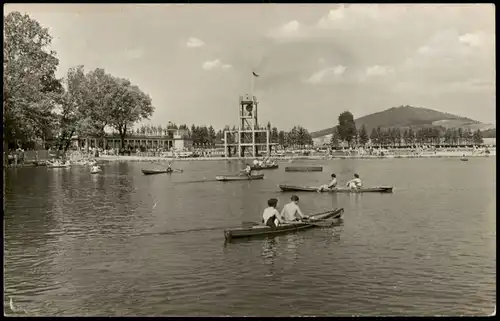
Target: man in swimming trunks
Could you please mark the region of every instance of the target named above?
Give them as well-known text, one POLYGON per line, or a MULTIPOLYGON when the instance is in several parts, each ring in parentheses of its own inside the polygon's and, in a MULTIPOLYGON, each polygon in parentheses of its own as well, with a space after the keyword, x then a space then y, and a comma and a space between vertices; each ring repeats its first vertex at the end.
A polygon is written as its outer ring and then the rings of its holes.
POLYGON ((284 221, 287 222, 299 221, 300 219, 307 218, 301 211, 298 205, 299 201, 299 197, 295 195, 291 195, 291 202, 285 205, 281 213, 281 216, 284 221))
POLYGON ((318 189, 318 190, 316 191, 321 192, 326 189, 331 189, 336 188, 337 184, 336 176, 333 172, 331 175, 331 180, 329 184, 321 185, 318 189))
POLYGON ((355 189, 361 188, 363 184, 362 183, 361 179, 360 179, 358 174, 354 174, 354 179, 351 180, 346 184, 348 188, 355 189))

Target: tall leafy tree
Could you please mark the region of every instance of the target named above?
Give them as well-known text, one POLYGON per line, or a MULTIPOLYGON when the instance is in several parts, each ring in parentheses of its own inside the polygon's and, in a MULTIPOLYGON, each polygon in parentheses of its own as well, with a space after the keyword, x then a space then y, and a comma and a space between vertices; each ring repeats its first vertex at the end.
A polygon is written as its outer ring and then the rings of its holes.
POLYGON ((133 124, 144 119, 148 119, 152 114, 154 110, 151 98, 146 94, 140 90, 138 86, 132 85, 129 80, 125 79, 115 78, 115 86, 111 90, 106 97, 110 106, 110 125, 118 131, 121 139, 122 148, 125 148, 125 139, 129 129, 133 127, 133 124))
POLYGON ((47 28, 43 28, 36 20, 31 19, 28 15, 17 12, 10 12, 4 19, 4 71, 3 78, 4 84, 3 93, 4 115, 3 123, 4 135, 4 142, 12 143, 32 141, 45 136, 47 127, 54 125, 55 119, 53 109, 59 96, 62 92, 62 85, 55 75, 58 64, 58 60, 54 51, 50 49, 52 39, 47 28))
POLYGON ((355 123, 354 118, 351 112, 347 111, 346 111, 342 113, 341 113, 338 118, 339 125, 338 126, 338 132, 341 139, 341 140, 346 141, 351 146, 351 142, 355 139, 357 132, 356 126, 355 123))

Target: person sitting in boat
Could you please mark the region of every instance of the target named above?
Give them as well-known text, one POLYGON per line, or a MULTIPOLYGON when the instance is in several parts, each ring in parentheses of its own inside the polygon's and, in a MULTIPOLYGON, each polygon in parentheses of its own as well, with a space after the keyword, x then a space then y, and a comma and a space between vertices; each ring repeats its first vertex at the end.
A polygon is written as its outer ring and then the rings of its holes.
POLYGON ((259 166, 259 162, 256 158, 253 162, 253 166, 255 167, 259 166))
POLYGON ((91 169, 92 172, 97 172, 101 170, 101 168, 97 165, 93 165, 91 169))
POLYGON ((263 160, 259 160, 261 161, 258 161, 258 166, 260 167, 264 167, 264 163, 263 160))
POLYGON ((242 172, 242 175, 246 175, 250 177, 251 175, 252 168, 251 168, 250 164, 246 164, 246 166, 242 172))
POLYGON ((360 188, 362 187, 362 183, 361 179, 360 179, 358 174, 354 174, 354 179, 351 180, 347 182, 346 186, 349 188, 354 189, 360 188))
POLYGON ((337 184, 336 176, 333 172, 331 175, 331 180, 329 184, 321 185, 318 189, 318 190, 316 191, 321 192, 326 189, 331 189, 336 188, 337 184))
POLYGON ((295 195, 291 195, 291 202, 285 205, 282 210, 281 215, 282 219, 286 222, 291 222, 298 221, 304 218, 308 218, 301 211, 298 205, 299 201, 299 197, 295 195))
POLYGON ((174 171, 173 170, 171 167, 171 163, 169 163, 167 168, 166 171, 170 173, 174 171))
POLYGON ((263 224, 272 228, 276 228, 279 224, 283 223, 282 219, 279 212, 276 208, 278 203, 278 201, 276 198, 272 198, 268 200, 268 206, 264 211, 262 215, 263 218, 262 221, 263 224))

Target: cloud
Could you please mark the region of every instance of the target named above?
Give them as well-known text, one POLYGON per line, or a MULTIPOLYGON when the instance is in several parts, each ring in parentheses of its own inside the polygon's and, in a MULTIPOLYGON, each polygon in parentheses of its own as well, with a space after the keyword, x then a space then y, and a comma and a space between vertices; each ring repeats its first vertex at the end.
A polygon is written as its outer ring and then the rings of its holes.
POLYGON ((197 38, 192 37, 190 38, 189 38, 186 44, 187 47, 190 48, 196 48, 204 46, 206 44, 203 41, 197 38))
POLYGON ((337 76, 335 77, 342 76, 345 72, 347 68, 347 67, 340 65, 333 67, 324 69, 317 72, 310 76, 305 82, 312 84, 317 84, 322 82, 332 76, 337 76))
POLYGON ((366 70, 365 74, 368 76, 380 76, 385 75, 389 73, 393 72, 393 68, 387 66, 373 65, 375 66, 368 67, 366 70))
POLYGON ((403 5, 396 6, 392 5, 364 4, 352 4, 348 5, 341 5, 337 8, 331 10, 317 22, 316 27, 322 29, 349 29, 366 25, 374 22, 379 23, 395 21, 398 17, 405 9, 403 5))
POLYGON ((216 60, 208 61, 207 61, 202 64, 202 68, 208 71, 218 69, 227 70, 233 67, 229 64, 224 64, 218 59, 214 59, 216 60))
POLYGON ((136 49, 127 50, 126 53, 126 58, 132 60, 134 60, 142 58, 144 54, 144 50, 141 48, 134 48, 136 49))
POLYGON ((484 45, 487 41, 487 35, 483 32, 479 32, 477 33, 467 33, 463 35, 459 36, 459 42, 463 44, 468 45, 472 47, 478 47, 484 45))
POLYGON ((273 29, 268 33, 268 37, 273 38, 279 40, 287 40, 301 38, 307 34, 305 28, 296 20, 292 20, 281 26, 277 28, 273 29))

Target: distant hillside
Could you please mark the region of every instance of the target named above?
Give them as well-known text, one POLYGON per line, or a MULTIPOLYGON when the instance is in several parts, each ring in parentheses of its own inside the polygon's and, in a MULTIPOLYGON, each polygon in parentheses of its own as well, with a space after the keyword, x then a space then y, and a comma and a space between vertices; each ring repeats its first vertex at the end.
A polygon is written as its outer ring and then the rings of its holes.
MULTIPOLYGON (((432 126, 441 126, 445 128, 468 128, 474 130, 480 129, 485 130, 495 128, 490 124, 485 124, 468 118, 425 108, 408 106, 392 107, 384 111, 364 116, 355 120, 356 126, 360 128, 365 125, 369 134, 373 128, 381 127, 382 128, 418 128, 432 126)), ((334 127, 311 133, 312 138, 319 138, 331 134, 334 127)))

